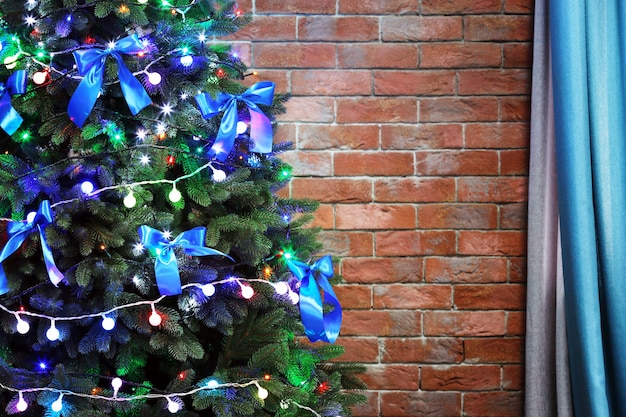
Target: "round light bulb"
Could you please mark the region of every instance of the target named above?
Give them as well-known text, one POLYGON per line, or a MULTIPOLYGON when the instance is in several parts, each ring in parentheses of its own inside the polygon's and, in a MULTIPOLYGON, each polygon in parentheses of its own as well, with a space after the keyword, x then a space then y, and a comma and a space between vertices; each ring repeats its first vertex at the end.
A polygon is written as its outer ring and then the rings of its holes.
POLYGON ((214 170, 213 173, 213 180, 216 182, 221 182, 225 180, 226 178, 226 173, 222 170, 214 170))
POLYGON ((11 69, 15 68, 17 64, 16 61, 18 60, 19 56, 17 55, 12 55, 14 56, 9 56, 5 58, 3 62, 5 65, 7 69, 11 69))
POLYGON ((26 334, 29 332, 30 328, 30 327, 29 323, 25 321, 20 318, 18 318, 18 321, 16 327, 17 332, 21 334, 26 334))
POLYGON ((192 65, 193 63, 193 57, 190 55, 185 55, 180 58, 180 62, 184 67, 188 67, 192 65))
POLYGON ((269 391, 268 390, 264 388, 259 386, 258 391, 258 397, 261 399, 267 399, 269 395, 269 391))
POLYGON ((120 377, 116 377, 112 379, 111 384, 111 385, 115 392, 119 391, 123 383, 123 382, 120 377))
POLYGON ((155 327, 160 325, 162 320, 161 316, 155 311, 153 311, 149 318, 149 324, 155 327))
POLYGON ((282 295, 286 294, 289 290, 289 286, 284 282, 279 282, 274 284, 274 288, 277 294, 282 295))
POLYGON ((168 411, 171 413, 177 413, 180 409, 180 404, 176 403, 178 402, 173 401, 168 398, 168 411))
POLYGON ((299 298, 300 298, 298 294, 294 292, 290 292, 289 296, 292 303, 293 304, 295 305, 299 303, 299 298))
POLYGON ((123 201, 124 206, 128 208, 132 208, 136 205, 137 201, 132 191, 127 195, 126 195, 123 201))
POLYGON ((103 329, 108 331, 113 329, 114 328, 116 323, 114 319, 110 317, 105 316, 102 321, 101 326, 102 324, 103 329))
POLYGON ((212 284, 206 284, 201 287, 202 291, 205 296, 210 297, 215 294, 216 290, 214 285, 212 284))
POLYGON ((246 132, 248 128, 248 124, 244 122, 240 121, 237 122, 236 130, 237 134, 242 134, 246 132))
POLYGON ((25 411, 28 407, 28 403, 23 399, 21 392, 20 393, 19 399, 16 405, 16 409, 21 412, 25 411))
POLYGON ((32 223, 34 220, 37 214, 37 213, 33 211, 34 212, 29 212, 26 218, 27 222, 32 223))
POLYGON ((177 202, 181 200, 182 196, 180 192, 180 190, 179 192, 175 186, 174 186, 170 192, 168 196, 171 202, 177 202))
POLYGON ((92 182, 88 181, 84 181, 81 185, 81 190, 83 193, 88 195, 92 193, 94 189, 94 186, 92 182))
POLYGON ((162 80, 162 76, 157 72, 150 72, 152 73, 148 73, 148 80, 152 85, 156 85, 160 84, 162 80))
POLYGON ((254 290, 252 287, 245 285, 243 285, 241 289, 241 294, 244 299, 251 299, 254 295, 254 290))
POLYGON ((138 0, 138 3, 143 4, 147 3, 149 1, 147 0, 138 0))
POLYGON ((47 79, 48 76, 46 72, 40 71, 34 73, 32 78, 34 83, 38 85, 41 85, 45 83, 47 79))
POLYGON ((55 323, 52 323, 50 328, 48 329, 46 333, 46 337, 51 341, 55 341, 59 339, 60 335, 59 331, 56 328, 54 324, 55 323))
POLYGON ((51 405, 51 409, 56 412, 60 412, 61 411, 63 406, 62 399, 62 395, 60 395, 57 400, 54 401, 51 405))
POLYGON ((213 379, 210 379, 207 384, 207 388, 211 389, 215 389, 215 388, 219 387, 219 384, 217 380, 213 379))

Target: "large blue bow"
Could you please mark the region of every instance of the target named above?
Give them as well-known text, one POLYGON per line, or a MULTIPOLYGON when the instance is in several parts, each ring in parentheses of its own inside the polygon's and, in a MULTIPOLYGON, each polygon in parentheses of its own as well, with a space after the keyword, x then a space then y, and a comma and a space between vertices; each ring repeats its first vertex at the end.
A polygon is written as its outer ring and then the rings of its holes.
MULTIPOLYGON (((43 228, 52 222, 52 215, 49 201, 46 200, 41 202, 38 211, 33 214, 29 215, 29 220, 23 221, 10 221, 7 225, 7 232, 10 237, 0 253, 0 263, 5 260, 19 248, 29 234, 35 230, 39 231, 43 255, 50 281, 56 286, 63 280, 64 276, 56 266, 50 248, 49 248, 43 228)), ((4 270, 0 264, 0 295, 9 291, 8 282, 4 270)))
POLYGON ((142 85, 133 75, 124 63, 121 54, 136 54, 142 51, 143 47, 135 34, 116 41, 112 48, 104 49, 92 49, 78 50, 73 53, 79 74, 84 77, 71 98, 68 107, 68 113, 71 119, 78 127, 82 127, 86 119, 91 112, 100 93, 103 81, 106 57, 111 55, 118 63, 118 76, 123 94, 133 115, 135 115, 145 107, 153 103, 142 85))
POLYGON ((179 234, 174 240, 170 240, 167 235, 146 225, 142 225, 139 229, 140 242, 148 249, 154 251, 156 255, 155 266, 155 274, 158 288, 161 295, 173 295, 182 293, 180 277, 174 249, 180 246, 186 254, 193 256, 219 255, 227 257, 227 255, 219 251, 204 246, 206 231, 206 227, 197 227, 179 234))
POLYGON ((23 119, 13 107, 11 101, 11 95, 26 93, 27 85, 27 72, 24 70, 16 70, 8 79, 6 85, 4 83, 0 83, 0 126, 7 134, 12 135, 17 130, 23 121, 23 119))
POLYGON ((311 343, 320 340, 325 342, 334 343, 339 334, 342 320, 342 310, 339 302, 328 279, 334 275, 331 257, 327 255, 318 260, 310 268, 307 264, 290 259, 287 264, 293 274, 301 281, 300 292, 300 309, 302 321, 305 328, 305 332, 311 343), (325 301, 333 305, 333 309, 325 315, 323 309, 323 303, 318 284, 324 292, 325 301))
POLYGON ((235 138, 237 134, 238 112, 237 105, 239 101, 245 103, 250 111, 250 136, 254 143, 253 152, 268 153, 272 151, 272 129, 271 122, 256 104, 271 105, 273 100, 274 90, 274 82, 258 82, 240 95, 233 95, 225 93, 220 93, 215 100, 207 93, 201 93, 195 97, 201 113, 204 118, 212 117, 223 111, 224 113, 216 139, 209 152, 219 160, 224 161, 233 148, 235 138))

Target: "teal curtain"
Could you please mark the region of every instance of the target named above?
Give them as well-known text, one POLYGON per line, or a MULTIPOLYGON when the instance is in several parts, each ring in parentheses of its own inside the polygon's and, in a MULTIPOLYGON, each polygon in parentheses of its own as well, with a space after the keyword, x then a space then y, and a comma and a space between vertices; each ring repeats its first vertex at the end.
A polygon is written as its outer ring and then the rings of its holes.
POLYGON ((575 415, 582 417, 626 416, 626 255, 626 92, 624 88, 626 33, 626 7, 623 0, 550 0, 550 33, 551 39, 555 144, 559 214, 560 218, 565 309, 571 380, 575 415))

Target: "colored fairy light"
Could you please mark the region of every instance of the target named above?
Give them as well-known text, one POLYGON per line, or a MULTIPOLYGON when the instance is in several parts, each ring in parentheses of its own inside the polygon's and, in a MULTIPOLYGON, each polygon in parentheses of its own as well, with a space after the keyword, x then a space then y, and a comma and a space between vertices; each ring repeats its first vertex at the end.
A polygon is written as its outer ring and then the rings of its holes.
POLYGON ((182 195, 175 185, 173 185, 173 187, 168 196, 171 202, 177 202, 181 200, 182 196, 182 195))
POLYGON ((214 285, 212 284, 206 284, 201 287, 201 289, 202 291, 205 296, 210 297, 215 294, 216 290, 214 285))
POLYGON ((101 324, 104 330, 110 331, 111 330, 114 328, 116 323, 114 319, 110 317, 106 316, 104 316, 101 324))
POLYGON ((207 384, 207 388, 211 389, 215 389, 215 388, 219 387, 219 383, 217 380, 213 379, 210 379, 207 384))
POLYGON ((269 374, 265 374, 263 378, 263 379, 267 381, 271 380, 271 375, 269 374))
POLYGON ((28 407, 28 403, 24 400, 23 395, 24 394, 20 391, 18 394, 19 399, 16 405, 16 409, 21 412, 25 411, 28 407))
POLYGON ((93 192, 94 188, 94 184, 90 181, 84 181, 81 185, 80 187, 82 192, 87 195, 91 194, 93 192))
POLYGON ((48 329, 46 333, 46 337, 51 341, 55 341, 59 339, 60 335, 59 331, 58 330, 55 326, 55 321, 51 319, 51 324, 49 329, 48 329))
POLYGON ((52 411, 59 412, 62 410, 63 406, 62 400, 63 396, 63 393, 61 393, 57 399, 51 405, 51 407, 52 411))
POLYGON ((176 157, 172 155, 168 155, 166 158, 166 163, 171 166, 175 164, 176 162, 176 157))
POLYGON ((144 154, 142 154, 139 159, 140 163, 144 166, 149 164, 151 159, 150 158, 148 155, 144 154))
POLYGON ((16 325, 16 329, 18 333, 22 334, 26 334, 30 331, 30 327, 29 323, 24 320, 20 318, 19 314, 16 314, 17 323, 16 325))
POLYGON ((220 78, 224 78, 226 74, 225 70, 221 68, 219 68, 215 71, 215 75, 220 78))
POLYGON ((119 6, 118 11, 119 13, 124 14, 129 13, 130 11, 130 10, 126 4, 123 4, 119 6))
POLYGON ((205 42, 207 39, 207 37, 204 31, 202 32, 198 35, 198 41, 201 42, 205 42))
POLYGON ((158 85, 160 84, 162 80, 162 75, 157 72, 151 72, 147 74, 148 78, 148 82, 153 85, 158 85))
POLYGON ((123 200, 123 202, 124 206, 128 208, 132 208, 136 205, 137 201, 132 191, 130 191, 128 195, 127 194, 123 200))
POLYGON ((44 369, 45 371, 48 367, 48 364, 45 362, 44 361, 40 361, 38 364, 38 368, 43 371, 44 369))

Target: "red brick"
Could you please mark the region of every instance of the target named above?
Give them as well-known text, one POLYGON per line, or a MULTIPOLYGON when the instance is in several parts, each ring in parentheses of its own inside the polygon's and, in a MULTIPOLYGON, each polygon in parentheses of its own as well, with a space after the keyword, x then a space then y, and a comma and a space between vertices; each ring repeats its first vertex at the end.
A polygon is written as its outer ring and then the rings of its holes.
POLYGON ((422 316, 420 312, 409 310, 395 310, 385 311, 375 310, 371 311, 361 310, 344 310, 341 334, 344 335, 367 336, 416 336, 421 334, 421 324, 422 316))
MULTIPOLYGON (((261 81, 270 81, 275 83, 275 91, 278 92, 285 93, 289 91, 289 86, 290 84, 288 71, 282 70, 276 70, 265 69, 256 72, 256 75, 250 75, 245 78, 242 82, 243 85, 249 87, 261 81)), ((283 129, 284 124, 281 125, 279 130, 283 129)))
POLYGON ((533 21, 531 16, 519 15, 487 15, 483 16, 466 16, 464 19, 464 40, 469 41, 527 41, 532 39, 533 28, 532 23, 533 21))
POLYGON ((498 67, 502 64, 501 51, 501 44, 480 42, 447 42, 445 43, 426 43, 420 46, 420 68, 449 68, 498 67))
POLYGON ((400 43, 394 44, 362 43, 364 44, 337 44, 337 62, 339 67, 352 69, 365 68, 416 68, 418 60, 418 52, 417 45, 400 43))
POLYGON ((532 43, 510 43, 503 45, 503 52, 504 68, 530 68, 532 65, 532 43))
POLYGON ((528 181, 526 177, 469 177, 458 179, 458 200, 464 202, 486 202, 493 203, 497 202, 506 203, 527 201, 527 187, 528 181))
POLYGON ((419 151, 415 153, 416 163, 416 171, 418 175, 434 176, 461 175, 497 175, 499 167, 498 154, 493 151, 486 151, 478 150, 476 151, 419 151))
POLYGON ((505 204, 500 207, 500 215, 499 224, 501 229, 525 229, 527 226, 527 203, 513 203, 511 204, 505 204))
POLYGON ((434 258, 425 258, 425 279, 429 282, 505 282, 507 279, 507 260, 503 258, 468 257, 454 258, 434 258))
POLYGON ((337 122, 342 124, 349 123, 395 123, 404 122, 413 123, 417 122, 417 100, 413 98, 406 98, 365 97, 361 98, 337 98, 337 122))
MULTIPOLYGON (((249 42, 243 41, 239 41, 236 43, 232 44, 232 53, 236 53, 239 57, 239 58, 246 66, 250 66, 252 61, 251 57, 252 55, 252 43, 248 41, 249 42)), ((279 91, 286 91, 286 89, 278 90, 279 91)), ((245 77, 248 78, 254 78, 252 77, 245 77)))
POLYGON ((525 301, 526 297, 525 286, 517 284, 504 284, 459 285, 455 285, 454 300, 454 304, 457 309, 462 310, 466 309, 477 310, 496 310, 500 309, 507 310, 523 310, 526 304, 525 301))
POLYGON ((458 91, 459 95, 499 95, 528 94, 530 85, 530 74, 528 70, 518 69, 507 69, 503 70, 495 69, 467 70, 459 72, 458 85, 458 91))
POLYGON ((422 271, 422 260, 418 258, 344 258, 342 261, 342 276, 345 282, 352 283, 373 284, 401 282, 421 282, 423 274, 422 271))
POLYGON ((421 123, 416 125, 383 125, 381 131, 381 140, 383 149, 424 149, 459 148, 463 147, 463 136, 461 124, 427 124, 421 123))
POLYGON ((372 363, 377 363, 379 360, 379 343, 378 338, 372 337, 339 337, 336 342, 336 344, 344 347, 346 352, 334 361, 347 362, 372 363))
POLYGON ((422 13, 427 14, 472 14, 493 13, 497 13, 501 11, 501 0, 422 0, 422 13))
POLYGON ((402 363, 410 362, 425 363, 460 363, 463 359, 463 340, 456 338, 388 338, 384 339, 382 351, 383 353, 383 359, 385 363, 401 362, 402 363))
POLYGON ((505 256, 520 256, 526 254, 526 234, 521 231, 461 231, 459 234, 459 253, 464 255, 505 256))
POLYGON ((413 154, 409 152, 389 152, 385 153, 361 152, 342 152, 334 154, 334 175, 343 176, 368 175, 372 176, 379 175, 387 176, 410 175, 414 174, 413 158, 413 154))
POLYGON ((334 287, 337 297, 340 301, 343 309, 363 310, 371 308, 371 291, 370 287, 349 285, 338 285, 334 287))
POLYGON ((465 361, 471 363, 520 363, 523 361, 524 339, 515 337, 517 338, 469 338, 464 341, 465 361))
POLYGON ((418 227, 421 229, 493 229, 497 227, 498 213, 497 206, 485 204, 427 204, 418 207, 418 227))
POLYGON ((442 97, 440 98, 424 98, 420 99, 420 122, 467 122, 498 121, 498 99, 494 97, 442 97))
POLYGON ((299 126, 298 135, 298 145, 299 149, 315 150, 320 149, 362 150, 367 150, 378 149, 379 145, 379 127, 375 125, 323 125, 317 124, 311 125, 304 124, 299 126))
POLYGON ((502 417, 518 417, 524 415, 523 398, 521 392, 486 392, 484 393, 468 393, 464 395, 464 416, 471 417, 497 416, 502 417))
POLYGON ((333 207, 329 205, 321 205, 314 214, 314 220, 307 225, 310 227, 319 227, 326 230, 334 228, 334 216, 333 207))
POLYGON ((461 393, 445 392, 427 392, 421 391, 405 392, 391 391, 382 393, 382 412, 381 416, 426 416, 449 417, 462 415, 462 410, 461 393))
POLYGON ((336 229, 349 230, 399 229, 414 229, 416 226, 416 214, 415 207, 408 205, 355 204, 349 205, 337 205, 335 208, 336 224, 335 225, 336 229))
POLYGON ((395 16, 391 17, 383 17, 381 27, 382 39, 387 42, 448 41, 462 39, 463 33, 463 22, 461 17, 453 16, 439 16, 433 17, 411 16, 395 16))
POLYGON ((293 167, 293 176, 332 176, 332 155, 328 152, 311 152, 307 153, 298 151, 289 151, 281 154, 280 159, 293 167))
POLYGON ((485 336, 502 336, 505 332, 505 317, 504 312, 496 311, 467 311, 463 312, 453 311, 426 311, 424 314, 424 334, 427 336, 445 336, 449 337, 460 336, 472 337, 485 336))
POLYGON ((432 255, 450 255, 456 253, 456 235, 454 231, 393 231, 391 232, 377 232, 375 236, 375 250, 377 256, 409 256, 432 255))
POLYGON ((340 257, 373 256, 373 233, 369 232, 324 231, 319 234, 320 240, 324 246, 324 251, 340 257))
POLYGON ((455 92, 456 84, 456 73, 453 71, 374 71, 374 91, 376 95, 451 95, 455 92))
POLYGON ((466 147, 471 148, 526 148, 529 144, 529 126, 525 123, 487 123, 470 123, 465 126, 465 131, 466 147))
POLYGON ((339 14, 375 14, 379 15, 386 14, 393 14, 414 13, 419 10, 418 0, 343 0, 339 2, 339 14))
POLYGON ((294 41, 296 38, 296 16, 263 16, 255 15, 252 23, 248 25, 234 35, 232 39, 241 40, 266 41, 294 41))
POLYGON ((258 14, 280 14, 284 13, 303 14, 334 14, 336 11, 336 0, 321 0, 313 2, 306 0, 292 0, 288 1, 278 0, 256 0, 255 5, 256 6, 255 11, 258 14))
POLYGON ((360 203, 372 201, 372 184, 370 179, 350 179, 334 178, 330 178, 294 178, 291 182, 292 196, 295 198, 311 198, 320 202, 333 203, 360 203))
POLYGON ((276 119, 281 122, 314 122, 329 123, 334 121, 334 99, 329 97, 292 97, 286 104, 286 113, 279 115, 276 119))
POLYGON ((523 366, 519 365, 504 365, 503 370, 502 381, 503 389, 508 390, 512 390, 519 391, 524 389, 524 370, 523 366))
POLYGON ((500 366, 459 365, 457 366, 445 365, 447 366, 423 366, 421 377, 421 389, 425 390, 440 391, 475 391, 494 390, 500 388, 500 366))
POLYGON ((292 84, 291 93, 294 95, 312 95, 331 96, 354 95, 371 95, 372 91, 371 82, 371 75, 369 71, 308 70, 296 70, 292 72, 292 84))
POLYGON ((500 101, 500 121, 511 122, 530 121, 530 101, 528 96, 522 96, 520 97, 513 96, 509 97, 502 97, 500 101))
POLYGON ((374 308, 381 309, 449 309, 452 305, 452 289, 450 285, 397 284, 393 285, 387 285, 375 286, 373 296, 374 308))
POLYGON ((253 53, 253 66, 260 68, 335 68, 335 46, 330 44, 312 43, 263 43, 259 42, 254 44, 253 53))
POLYGON ((504 9, 505 13, 521 13, 532 14, 533 10, 534 2, 533 0, 504 0, 504 9))
POLYGON ((299 17, 298 24, 298 39, 301 41, 336 41, 345 42, 350 41, 357 42, 361 42, 378 40, 379 32, 378 23, 379 19, 374 17, 363 17, 359 16, 353 17, 307 16, 299 17))
POLYGON ((525 312, 507 312, 506 329, 506 334, 512 336, 523 336, 525 333, 525 312))
POLYGON ((400 390, 417 390, 419 386, 419 366, 415 365, 403 365, 395 364, 393 365, 368 365, 366 371, 362 376, 363 381, 365 382, 369 389, 400 390))
POLYGON ((449 202, 454 201, 456 194, 456 187, 454 178, 436 178, 438 177, 426 178, 421 177, 419 178, 390 178, 382 180, 376 180, 374 184, 375 201, 382 202, 412 202, 416 203, 435 202, 449 202))
POLYGON ((509 282, 521 282, 519 283, 525 282, 526 272, 526 257, 521 257, 519 258, 509 258, 509 282))

